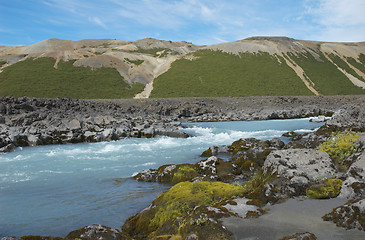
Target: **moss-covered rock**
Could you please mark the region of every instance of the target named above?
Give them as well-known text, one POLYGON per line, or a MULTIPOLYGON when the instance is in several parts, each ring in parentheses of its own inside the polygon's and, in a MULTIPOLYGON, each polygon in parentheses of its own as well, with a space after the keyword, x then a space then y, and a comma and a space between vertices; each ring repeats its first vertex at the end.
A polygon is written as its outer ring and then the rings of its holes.
POLYGON ((247 204, 255 205, 259 207, 262 207, 268 203, 275 203, 286 197, 280 195, 277 185, 278 182, 276 180, 277 176, 270 173, 257 172, 250 180, 243 184, 243 186, 246 190, 245 197, 251 199, 247 204))
POLYGON ((365 198, 361 198, 363 199, 351 200, 347 202, 347 203, 342 206, 332 209, 334 210, 330 213, 329 213, 322 217, 325 221, 330 221, 334 222, 337 226, 342 227, 349 229, 353 229, 353 228, 365 231, 365 198))
POLYGON ((92 225, 86 226, 80 229, 70 232, 65 238, 65 240, 92 240, 96 239, 111 240, 129 240, 131 239, 127 234, 123 233, 122 234, 119 230, 97 224, 92 225))
POLYGON ((343 160, 347 157, 359 151, 360 150, 354 147, 354 142, 360 138, 360 134, 355 132, 350 131, 346 131, 344 132, 339 132, 333 133, 329 140, 321 144, 318 148, 318 150, 327 152, 338 164, 342 165, 346 165, 344 161, 343 160))
POLYGON ((139 181, 150 182, 158 182, 162 183, 175 184, 181 182, 187 181, 191 181, 196 178, 200 176, 196 165, 188 164, 180 164, 176 165, 172 164, 168 164, 162 166, 157 169, 146 169, 134 176, 135 179, 139 181))
POLYGON ((312 233, 307 232, 303 233, 298 233, 291 235, 280 238, 279 240, 317 240, 317 237, 312 233))
POLYGON ((209 148, 203 152, 200 156, 201 157, 209 157, 213 156, 212 150, 213 149, 209 148))
POLYGON ((140 213, 139 214, 128 219, 122 228, 125 232, 138 239, 144 238, 147 236, 154 237, 154 232, 166 223, 166 222, 179 217, 182 217, 193 212, 195 207, 201 205, 212 206, 218 202, 225 199, 229 199, 236 196, 241 196, 245 193, 245 189, 241 186, 236 186, 221 182, 198 182, 194 183, 190 182, 183 182, 175 185, 170 189, 159 195, 153 202, 151 206, 140 213))
POLYGON ((335 179, 327 179, 322 182, 323 183, 313 185, 306 190, 306 193, 307 197, 315 199, 325 199, 334 198, 338 196, 341 190, 342 182, 344 182, 340 179, 333 178, 335 179))
POLYGON ((190 181, 197 177, 198 177, 199 174, 198 173, 194 166, 189 164, 184 164, 186 165, 180 165, 176 167, 176 171, 174 171, 173 176, 171 182, 174 184, 181 182, 190 181))
POLYGON ((226 229, 218 219, 224 216, 229 216, 229 213, 218 208, 205 206, 197 206, 188 214, 181 217, 177 217, 166 222, 154 233, 154 237, 151 239, 197 239, 206 240, 225 239, 233 239, 233 234, 226 229))
POLYGON ((285 144, 280 140, 276 139, 268 140, 264 141, 253 138, 249 138, 247 139, 241 139, 232 143, 232 145, 228 146, 229 153, 231 151, 232 157, 229 161, 233 163, 243 176, 244 178, 248 179, 252 177, 256 172, 261 171, 263 165, 266 158, 272 150, 277 150, 283 148, 285 144))

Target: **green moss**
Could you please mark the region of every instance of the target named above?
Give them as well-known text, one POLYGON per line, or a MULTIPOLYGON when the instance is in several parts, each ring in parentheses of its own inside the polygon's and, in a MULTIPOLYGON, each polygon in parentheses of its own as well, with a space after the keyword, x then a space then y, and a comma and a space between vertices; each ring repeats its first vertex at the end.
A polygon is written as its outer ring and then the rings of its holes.
POLYGON ((177 171, 173 174, 172 183, 177 183, 187 181, 191 181, 191 180, 199 175, 194 168, 189 165, 181 165, 177 167, 177 171))
POLYGON ((339 195, 343 181, 341 179, 337 179, 333 178, 335 179, 329 179, 325 180, 322 184, 314 185, 310 187, 306 190, 306 193, 307 197, 315 199, 325 199, 337 197, 339 195))
POLYGON ((254 54, 248 53, 242 53, 239 55, 230 54, 219 51, 203 50, 199 50, 193 53, 196 58, 192 61, 185 59, 180 59, 172 63, 171 68, 165 73, 161 75, 154 80, 154 88, 150 97, 210 97, 233 96, 268 95, 312 95, 301 80, 291 68, 285 63, 284 58, 263 53, 254 54), (281 63, 277 60, 280 59, 281 63))
POLYGON ((308 52, 304 54, 299 54, 295 55, 291 53, 288 53, 291 59, 297 63, 304 71, 314 84, 314 88, 321 94, 326 95, 336 95, 359 94, 365 94, 365 90, 361 89, 361 88, 354 85, 342 72, 338 70, 336 66, 329 61, 320 51, 319 53, 320 61, 317 60, 308 52))
POLYGON ((51 58, 41 58, 37 59, 28 59, 7 67, 0 74, 0 96, 14 96, 18 97, 22 96, 48 98, 64 97, 89 99, 114 98, 132 98, 136 94, 143 90, 144 85, 139 83, 134 84, 131 86, 127 84, 119 74, 116 69, 108 68, 100 68, 93 70, 89 67, 77 67, 73 66, 73 61, 65 62, 61 60, 58 64, 58 70, 53 67, 56 60, 51 58))
POLYGON ((347 132, 341 132, 333 133, 332 137, 327 141, 321 144, 318 148, 318 150, 327 152, 330 156, 336 160, 340 161, 349 156, 359 151, 359 149, 354 148, 354 143, 360 136, 358 133, 350 131, 345 131, 347 132))
POLYGON ((209 148, 203 152, 200 156, 201 157, 209 157, 213 156, 212 151, 212 150, 213 149, 209 148))
POLYGON ((185 214, 190 211, 197 205, 211 205, 224 199, 228 199, 234 196, 242 196, 245 190, 240 186, 234 186, 226 183, 218 182, 198 182, 194 183, 188 182, 183 182, 175 185, 170 189, 162 194, 153 202, 156 206, 156 211, 151 220, 150 221, 150 229, 156 229, 168 220, 185 214))

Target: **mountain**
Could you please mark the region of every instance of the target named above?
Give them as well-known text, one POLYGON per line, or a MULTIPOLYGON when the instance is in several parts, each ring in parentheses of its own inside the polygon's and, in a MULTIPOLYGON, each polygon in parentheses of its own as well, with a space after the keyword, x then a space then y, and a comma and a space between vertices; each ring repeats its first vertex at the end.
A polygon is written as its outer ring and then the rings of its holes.
POLYGON ((185 42, 173 42, 148 38, 136 41, 126 41, 106 39, 73 41, 56 39, 50 39, 31 45, 14 47, 0 46, 0 95, 13 96, 91 98, 200 97, 267 95, 330 95, 365 94, 365 42, 355 43, 340 43, 297 40, 285 37, 253 37, 243 40, 206 46, 200 46, 185 42))

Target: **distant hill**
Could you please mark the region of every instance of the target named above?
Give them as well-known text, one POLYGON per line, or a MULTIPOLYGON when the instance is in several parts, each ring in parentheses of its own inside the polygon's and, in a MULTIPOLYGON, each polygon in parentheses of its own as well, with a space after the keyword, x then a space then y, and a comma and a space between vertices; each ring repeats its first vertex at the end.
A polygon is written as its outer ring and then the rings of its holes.
POLYGON ((107 39, 74 41, 55 39, 50 39, 31 45, 14 47, 0 46, 0 95, 7 96, 92 98, 199 97, 270 95, 332 95, 365 94, 365 42, 355 43, 335 43, 297 40, 285 37, 253 37, 244 40, 207 46, 199 46, 186 42, 175 42, 152 39, 144 39, 133 42, 107 39))

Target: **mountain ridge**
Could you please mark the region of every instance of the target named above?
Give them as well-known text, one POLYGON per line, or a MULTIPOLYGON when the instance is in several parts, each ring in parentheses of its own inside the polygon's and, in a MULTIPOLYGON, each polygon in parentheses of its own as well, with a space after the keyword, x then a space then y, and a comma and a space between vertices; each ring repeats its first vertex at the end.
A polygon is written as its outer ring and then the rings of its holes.
MULTIPOLYGON (((31 59, 35 62, 43 58, 55 59, 53 66, 56 70, 60 62, 71 62, 74 67, 88 67, 94 70, 105 68, 116 70, 125 82, 129 85, 139 83, 145 85, 145 90, 135 96, 139 98, 149 97, 154 91, 154 81, 159 82, 162 77, 175 69, 176 64, 186 60, 196 63, 202 56, 198 55, 203 51, 211 51, 202 58, 214 58, 208 54, 219 54, 223 53, 232 54, 240 57, 261 56, 262 60, 256 61, 256 65, 262 65, 262 70, 267 62, 276 60, 279 64, 270 63, 270 67, 286 69, 288 66, 296 75, 295 79, 301 81, 304 85, 313 95, 342 94, 357 94, 363 92, 357 89, 365 89, 365 56, 365 42, 347 43, 298 40, 286 37, 272 37, 256 36, 232 42, 222 43, 205 46, 200 46, 184 41, 175 42, 150 38, 141 39, 136 41, 127 41, 112 39, 87 39, 75 41, 53 38, 29 45, 12 47, 8 46, 0 46, 0 71, 5 71, 23 61, 31 59), (323 90, 315 82, 320 80, 315 80, 317 72, 310 74, 308 70, 316 69, 318 64, 326 66, 331 73, 336 72, 335 76, 349 88, 347 92, 323 90), (355 89, 348 84, 354 85, 355 89), (311 59, 310 64, 307 59, 311 59), (345 83, 346 78, 349 82, 345 83)), ((221 66, 216 62, 195 71, 192 77, 199 74, 200 83, 190 86, 195 88, 203 87, 201 79, 204 74, 215 69, 209 69, 213 64, 216 68, 221 66)), ((280 94, 280 91, 272 92, 253 91, 251 95, 264 94, 280 94)), ((4 73, 0 73, 0 87, 12 77, 1 78, 4 73)), ((268 73, 260 78, 266 78, 269 85, 272 80, 270 74, 268 73)), ((186 68, 187 75, 192 74, 191 69, 192 64, 187 64, 191 67, 186 68)), ((17 95, 13 93, 0 91, 0 95, 17 95)), ((162 94, 158 97, 175 97, 171 94, 162 94)), ((219 73, 216 78, 220 76, 218 80, 225 78, 223 73, 219 73)), ((293 79, 292 73, 288 73, 285 78, 293 79)), ((235 59, 231 61, 234 66, 239 59, 235 59)), ((245 82, 251 81, 249 76, 246 76, 245 82)), ((252 72, 251 76, 256 76, 258 72, 252 72)), ((236 74, 234 78, 240 78, 241 74, 236 74)), ((236 71, 235 69, 229 70, 229 65, 226 71, 236 71)), ((30 69, 29 75, 35 74, 30 69)), ((180 81, 178 78, 170 81, 180 81)), ((199 91, 194 96, 199 97, 199 91)), ((239 67, 245 69, 246 65, 239 67)), ((217 84, 222 86, 222 81, 217 84)), ((337 88, 341 88, 339 82, 337 88)), ((31 97, 43 97, 37 95, 31 97)), ((181 93, 176 95, 181 97, 181 93)))

